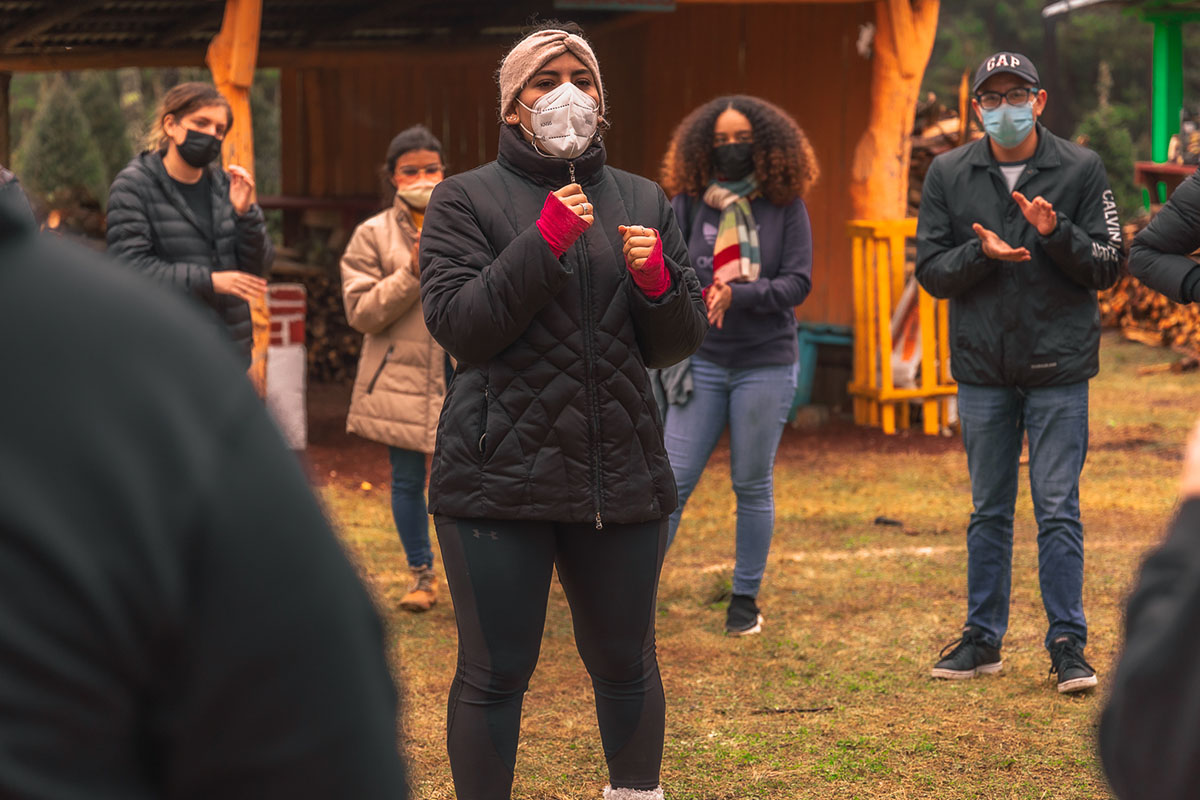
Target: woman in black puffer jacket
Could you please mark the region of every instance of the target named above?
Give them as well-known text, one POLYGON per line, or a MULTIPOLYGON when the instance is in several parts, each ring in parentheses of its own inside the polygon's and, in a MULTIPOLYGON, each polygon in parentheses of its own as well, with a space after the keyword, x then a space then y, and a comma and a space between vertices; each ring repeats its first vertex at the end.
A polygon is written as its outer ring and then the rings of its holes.
POLYGON ((420 247, 421 293, 426 325, 458 364, 441 414, 429 494, 459 632, 459 661, 450 696, 447 745, 459 800, 509 798, 513 775, 523 695, 537 659, 552 571, 556 566, 573 614, 576 642, 593 682, 612 798, 658 798, 665 704, 655 656, 654 609, 669 514, 676 504, 676 491, 646 367, 669 366, 695 351, 708 329, 705 306, 670 204, 653 182, 609 167, 596 131, 605 109, 596 57, 576 26, 538 30, 508 53, 499 72, 502 121, 498 160, 438 184, 427 209, 420 247))
POLYGON ((273 260, 274 252, 260 207, 252 202, 253 179, 243 167, 231 166, 227 172, 214 163, 220 153, 222 140, 233 122, 229 102, 208 83, 183 83, 168 90, 160 104, 149 149, 136 157, 117 176, 110 189, 107 214, 108 252, 147 275, 200 301, 211 313, 215 321, 226 329, 245 365, 250 363, 252 332, 249 302, 261 297, 267 288, 262 275, 273 260))

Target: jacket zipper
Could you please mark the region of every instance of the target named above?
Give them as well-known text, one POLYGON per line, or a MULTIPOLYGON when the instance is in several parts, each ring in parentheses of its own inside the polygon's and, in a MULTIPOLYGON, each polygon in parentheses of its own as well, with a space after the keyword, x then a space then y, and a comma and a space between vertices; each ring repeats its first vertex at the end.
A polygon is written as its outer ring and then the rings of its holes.
POLYGON ((573 161, 568 161, 569 179, 569 183, 575 183, 575 166, 573 161))
POLYGON ((366 389, 366 394, 371 394, 376 384, 394 349, 394 343, 387 349, 381 362, 375 371, 366 389))
POLYGON ((478 449, 481 456, 483 456, 485 450, 487 409, 489 398, 488 388, 486 382, 483 391, 483 402, 481 406, 480 420, 480 424, 479 428, 481 433, 478 443, 478 449))
POLYGON ((598 398, 594 378, 593 332, 592 327, 590 266, 587 257, 586 244, 581 236, 578 241, 581 257, 581 280, 584 332, 585 380, 588 392, 589 412, 589 447, 592 458, 594 501, 596 506, 595 517, 595 529, 603 530, 602 468, 598 441, 600 424, 597 414, 598 398))

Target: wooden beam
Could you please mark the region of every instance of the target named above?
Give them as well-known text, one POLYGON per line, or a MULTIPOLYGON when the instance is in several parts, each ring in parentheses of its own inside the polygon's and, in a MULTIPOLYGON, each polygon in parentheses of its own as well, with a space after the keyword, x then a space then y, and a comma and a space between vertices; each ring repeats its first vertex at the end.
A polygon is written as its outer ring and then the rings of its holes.
POLYGON ((744 5, 777 4, 789 4, 793 5, 812 4, 844 4, 869 2, 869 0, 674 0, 678 5, 699 4, 744 5))
POLYGON ((169 48, 217 23, 221 18, 221 5, 214 3, 210 3, 205 5, 201 11, 165 31, 161 36, 157 38, 156 45, 162 48, 169 48))
MULTIPOLYGON (((497 61, 512 42, 506 41, 476 40, 467 44, 456 43, 454 49, 429 45, 420 45, 365 49, 312 47, 301 50, 275 48, 262 50, 258 57, 258 67, 298 68, 383 66, 394 65, 397 61, 412 62, 435 55, 441 63, 473 63, 480 49, 495 48, 497 61)), ((86 48, 75 48, 69 51, 58 50, 50 52, 0 55, 0 71, 22 72, 69 71, 92 69, 118 69, 124 67, 206 67, 206 57, 204 51, 188 48, 107 50, 86 48)))
POLYGON ((104 0, 84 0, 84 1, 58 5, 52 9, 36 15, 6 32, 0 39, 0 52, 6 51, 23 41, 32 38, 53 27, 76 18, 101 5, 104 0))
POLYGON ((10 85, 12 72, 0 72, 0 165, 11 166, 10 115, 10 85))
POLYGON ((340 24, 323 28, 318 27, 308 30, 301 38, 301 45, 307 45, 321 41, 336 41, 360 28, 370 26, 396 12, 396 3, 392 0, 379 0, 362 11, 350 17, 340 24))
POLYGON ((937 27, 940 0, 876 0, 876 31, 873 54, 871 107, 869 125, 857 144, 852 164, 850 190, 852 213, 856 219, 875 221, 905 218, 907 208, 908 175, 911 152, 910 136, 920 84, 931 53, 937 27))
MULTIPOLYGON (((233 112, 234 123, 225 136, 222 150, 226 166, 239 165, 254 174, 253 132, 250 97, 258 53, 263 0, 226 0, 224 16, 220 31, 209 44, 206 60, 218 90, 229 102, 233 112)), ((250 304, 253 333, 253 352, 249 376, 260 396, 265 398, 267 356, 270 334, 269 317, 265 297, 250 304)))

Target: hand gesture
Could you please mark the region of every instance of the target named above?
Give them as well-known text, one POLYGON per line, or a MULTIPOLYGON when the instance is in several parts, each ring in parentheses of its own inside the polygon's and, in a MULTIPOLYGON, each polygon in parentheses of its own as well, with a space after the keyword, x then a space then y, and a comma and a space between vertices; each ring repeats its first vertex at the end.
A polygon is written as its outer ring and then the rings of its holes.
POLYGON ((652 252, 658 240, 658 234, 654 229, 638 226, 626 226, 622 225, 617 228, 624 241, 623 252, 626 263, 631 270, 640 271, 644 269, 646 261, 652 252))
POLYGON ((1012 195, 1028 222, 1035 227, 1042 236, 1047 236, 1054 231, 1057 225, 1057 217, 1052 205, 1041 196, 1036 197, 1033 201, 1028 200, 1022 193, 1014 191, 1012 195))
POLYGON ((230 270, 213 271, 211 278, 213 289, 216 293, 236 296, 248 302, 253 302, 265 296, 268 281, 260 277, 246 272, 230 270))
POLYGON ((553 192, 554 196, 558 197, 565 205, 587 223, 589 227, 594 221, 594 210, 579 184, 573 183, 553 192))
POLYGON ((974 231, 981 241, 983 254, 988 258, 1004 261, 1019 262, 1031 260, 1031 255, 1026 247, 1014 248, 1005 242, 995 233, 983 227, 978 222, 972 225, 974 231))
POLYGON ((412 245, 410 253, 410 259, 409 268, 416 277, 420 277, 419 255, 420 241, 420 232, 418 231, 417 236, 412 245))
POLYGON ((705 300, 708 312, 707 314, 710 325, 714 325, 719 329, 723 327, 723 318, 731 304, 732 296, 732 290, 730 286, 719 278, 715 278, 713 283, 705 293, 705 300))
POLYGON ((246 213, 251 205, 255 186, 253 178, 245 168, 235 165, 229 165, 228 170, 230 177, 230 199, 236 213, 240 216, 246 213))

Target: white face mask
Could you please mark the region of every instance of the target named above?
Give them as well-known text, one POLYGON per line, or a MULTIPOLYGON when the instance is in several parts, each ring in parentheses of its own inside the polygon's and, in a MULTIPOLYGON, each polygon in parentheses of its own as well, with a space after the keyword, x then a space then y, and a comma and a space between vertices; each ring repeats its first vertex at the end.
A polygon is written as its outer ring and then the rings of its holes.
POLYGON ((432 183, 416 184, 397 190, 396 194, 407 204, 411 207, 419 210, 423 210, 427 207, 431 194, 436 184, 432 183))
POLYGON ((550 157, 573 159, 582 154, 590 144, 596 133, 598 125, 598 103, 573 83, 566 82, 539 98, 532 108, 517 101, 520 105, 531 113, 532 130, 521 128, 533 137, 533 144, 539 152, 550 157))

